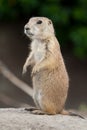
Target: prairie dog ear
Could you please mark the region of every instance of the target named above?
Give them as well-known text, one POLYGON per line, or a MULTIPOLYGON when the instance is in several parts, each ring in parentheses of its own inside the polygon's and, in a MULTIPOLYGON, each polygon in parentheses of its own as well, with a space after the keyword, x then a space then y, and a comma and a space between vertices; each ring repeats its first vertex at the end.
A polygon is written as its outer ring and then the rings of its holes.
POLYGON ((52 24, 52 21, 50 19, 48 22, 48 25, 52 24))

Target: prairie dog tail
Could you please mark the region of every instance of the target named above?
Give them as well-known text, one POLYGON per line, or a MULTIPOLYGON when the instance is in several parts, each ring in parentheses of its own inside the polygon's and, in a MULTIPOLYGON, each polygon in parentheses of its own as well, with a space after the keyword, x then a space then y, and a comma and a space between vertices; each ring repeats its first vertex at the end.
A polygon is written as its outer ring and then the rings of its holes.
POLYGON ((65 115, 75 116, 79 117, 83 119, 86 119, 84 117, 76 113, 68 111, 63 109, 60 113, 60 114, 65 115))

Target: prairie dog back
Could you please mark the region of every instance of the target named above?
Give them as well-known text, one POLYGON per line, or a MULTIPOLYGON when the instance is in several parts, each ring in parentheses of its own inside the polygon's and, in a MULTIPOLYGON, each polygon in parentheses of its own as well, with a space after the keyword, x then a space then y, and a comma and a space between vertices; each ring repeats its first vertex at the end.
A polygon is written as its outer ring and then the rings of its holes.
POLYGON ((38 109, 48 114, 55 114, 62 113, 62 112, 64 109, 64 107, 67 96, 69 84, 69 80, 65 65, 61 54, 59 42, 57 40, 55 36, 55 34, 53 26, 52 21, 47 18, 43 17, 33 17, 35 18, 31 18, 27 24, 25 25, 24 30, 25 34, 31 39, 31 51, 28 57, 27 58, 25 63, 23 67, 23 72, 24 74, 27 70, 27 68, 30 64, 32 67, 32 77, 34 94, 33 99, 34 97, 34 101, 38 109))

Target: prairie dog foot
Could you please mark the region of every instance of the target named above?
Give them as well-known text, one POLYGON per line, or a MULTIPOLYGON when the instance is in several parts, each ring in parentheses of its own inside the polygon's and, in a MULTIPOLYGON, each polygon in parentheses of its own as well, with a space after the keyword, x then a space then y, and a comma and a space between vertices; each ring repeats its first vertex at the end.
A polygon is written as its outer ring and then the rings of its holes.
POLYGON ((33 107, 29 107, 31 108, 25 108, 26 111, 30 111, 32 114, 41 115, 45 115, 46 113, 42 111, 37 108, 33 107))
POLYGON ((26 111, 32 111, 38 109, 35 107, 28 107, 30 108, 25 108, 26 111))

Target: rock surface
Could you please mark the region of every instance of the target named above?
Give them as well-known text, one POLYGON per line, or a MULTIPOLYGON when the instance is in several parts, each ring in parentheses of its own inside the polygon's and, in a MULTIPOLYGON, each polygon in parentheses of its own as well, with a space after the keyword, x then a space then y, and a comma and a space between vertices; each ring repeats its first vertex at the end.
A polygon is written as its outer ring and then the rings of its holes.
POLYGON ((24 110, 24 108, 3 108, 5 109, 0 109, 0 130, 87 130, 87 117, 86 119, 82 119, 78 117, 71 116, 57 115, 37 115, 31 114, 27 111, 24 110))

